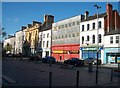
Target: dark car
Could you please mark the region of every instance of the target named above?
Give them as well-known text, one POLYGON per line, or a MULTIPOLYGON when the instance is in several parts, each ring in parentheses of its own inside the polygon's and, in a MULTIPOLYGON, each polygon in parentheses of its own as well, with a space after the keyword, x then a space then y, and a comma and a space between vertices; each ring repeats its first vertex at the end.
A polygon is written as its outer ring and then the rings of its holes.
POLYGON ((84 60, 80 60, 79 58, 71 58, 69 59, 64 61, 64 64, 68 64, 76 66, 74 67, 80 66, 84 66, 84 60))
POLYGON ((49 62, 53 63, 56 63, 56 59, 54 57, 50 56, 45 56, 47 57, 42 58, 42 62, 45 63, 51 63, 49 62))
MULTIPOLYGON (((85 59, 84 58, 84 63, 87 64, 91 63, 95 65, 97 64, 97 59, 95 59, 90 57, 85 59)), ((101 59, 98 59, 98 65, 102 64, 101 63, 101 59)))
POLYGON ((84 59, 84 63, 86 64, 93 63, 94 62, 94 58, 89 57, 89 58, 84 59))

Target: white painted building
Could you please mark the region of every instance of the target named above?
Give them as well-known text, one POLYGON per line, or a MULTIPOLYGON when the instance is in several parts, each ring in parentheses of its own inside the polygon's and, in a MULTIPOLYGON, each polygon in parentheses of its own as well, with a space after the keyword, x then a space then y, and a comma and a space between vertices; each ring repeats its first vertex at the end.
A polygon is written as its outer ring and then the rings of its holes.
POLYGON ((22 53, 23 41, 23 32, 24 31, 20 30, 16 32, 15 35, 15 54, 17 54, 22 53))
POLYGON ((104 63, 110 63, 108 64, 113 63, 120 63, 120 31, 116 30, 116 34, 114 31, 110 33, 105 35, 104 40, 105 38, 104 43, 104 56, 105 60, 104 58, 104 63))
POLYGON ((83 59, 87 59, 85 58, 91 57, 96 59, 97 57, 97 55, 98 45, 100 49, 101 48, 100 52, 99 53, 99 59, 103 60, 102 61, 103 63, 104 55, 104 50, 102 48, 104 44, 104 32, 105 34, 104 29, 104 18, 106 15, 106 13, 101 14, 100 13, 99 18, 97 21, 97 17, 96 15, 90 16, 89 17, 89 13, 88 11, 86 16, 85 14, 85 18, 80 24, 80 57, 83 59), (98 38, 98 34, 99 36, 99 41, 98 38), (97 43, 98 42, 100 43, 97 43))
POLYGON ((41 35, 42 33, 42 46, 43 52, 42 53, 42 57, 49 56, 51 55, 51 29, 43 31, 42 31, 41 35))
POLYGON ((4 40, 4 46, 3 44, 4 49, 7 45, 7 44, 12 45, 12 47, 11 51, 8 51, 8 53, 14 53, 15 51, 15 36, 10 36, 4 40))

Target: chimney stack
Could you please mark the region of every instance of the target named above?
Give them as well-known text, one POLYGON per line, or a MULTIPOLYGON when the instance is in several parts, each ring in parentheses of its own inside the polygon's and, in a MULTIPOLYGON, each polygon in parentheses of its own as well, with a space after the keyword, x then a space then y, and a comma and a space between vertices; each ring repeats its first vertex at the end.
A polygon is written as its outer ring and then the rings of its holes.
POLYGON ((85 21, 89 16, 89 12, 87 11, 85 11, 85 21))

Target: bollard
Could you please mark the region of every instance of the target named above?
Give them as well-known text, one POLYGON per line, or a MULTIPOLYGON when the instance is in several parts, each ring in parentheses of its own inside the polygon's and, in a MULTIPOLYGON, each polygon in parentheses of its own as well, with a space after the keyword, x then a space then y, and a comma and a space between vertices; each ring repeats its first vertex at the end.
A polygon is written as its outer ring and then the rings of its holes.
POLYGON ((79 86, 79 71, 77 71, 76 82, 76 88, 80 87, 79 86))
POLYGON ((113 69, 111 69, 111 83, 113 80, 113 69))
POLYGON ((96 68, 96 84, 98 84, 98 70, 96 68))
POLYGON ((49 88, 52 88, 52 72, 49 72, 49 88))

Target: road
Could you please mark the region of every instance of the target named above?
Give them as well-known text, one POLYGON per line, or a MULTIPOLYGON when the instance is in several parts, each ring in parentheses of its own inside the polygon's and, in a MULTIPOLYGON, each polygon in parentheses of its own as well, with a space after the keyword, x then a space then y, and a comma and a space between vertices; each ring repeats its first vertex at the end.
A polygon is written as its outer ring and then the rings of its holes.
POLYGON ((26 60, 18 60, 11 58, 3 58, 2 67, 2 75, 7 77, 8 79, 12 80, 11 82, 10 82, 4 78, 3 79, 3 85, 6 86, 29 86, 48 87, 49 85, 49 72, 52 72, 52 86, 56 86, 75 87, 76 85, 76 75, 78 70, 79 72, 79 86, 112 86, 120 87, 119 82, 120 82, 120 78, 118 77, 117 73, 114 73, 113 77, 113 81, 111 83, 111 69, 103 68, 99 68, 98 79, 98 84, 96 85, 95 80, 96 76, 95 78, 96 72, 95 74, 96 67, 95 69, 94 67, 92 72, 88 72, 88 67, 82 67, 66 68, 60 68, 60 65, 52 64, 52 66, 50 66, 39 61, 39 62, 30 61, 26 60), (13 80, 13 83, 12 82, 13 80))

